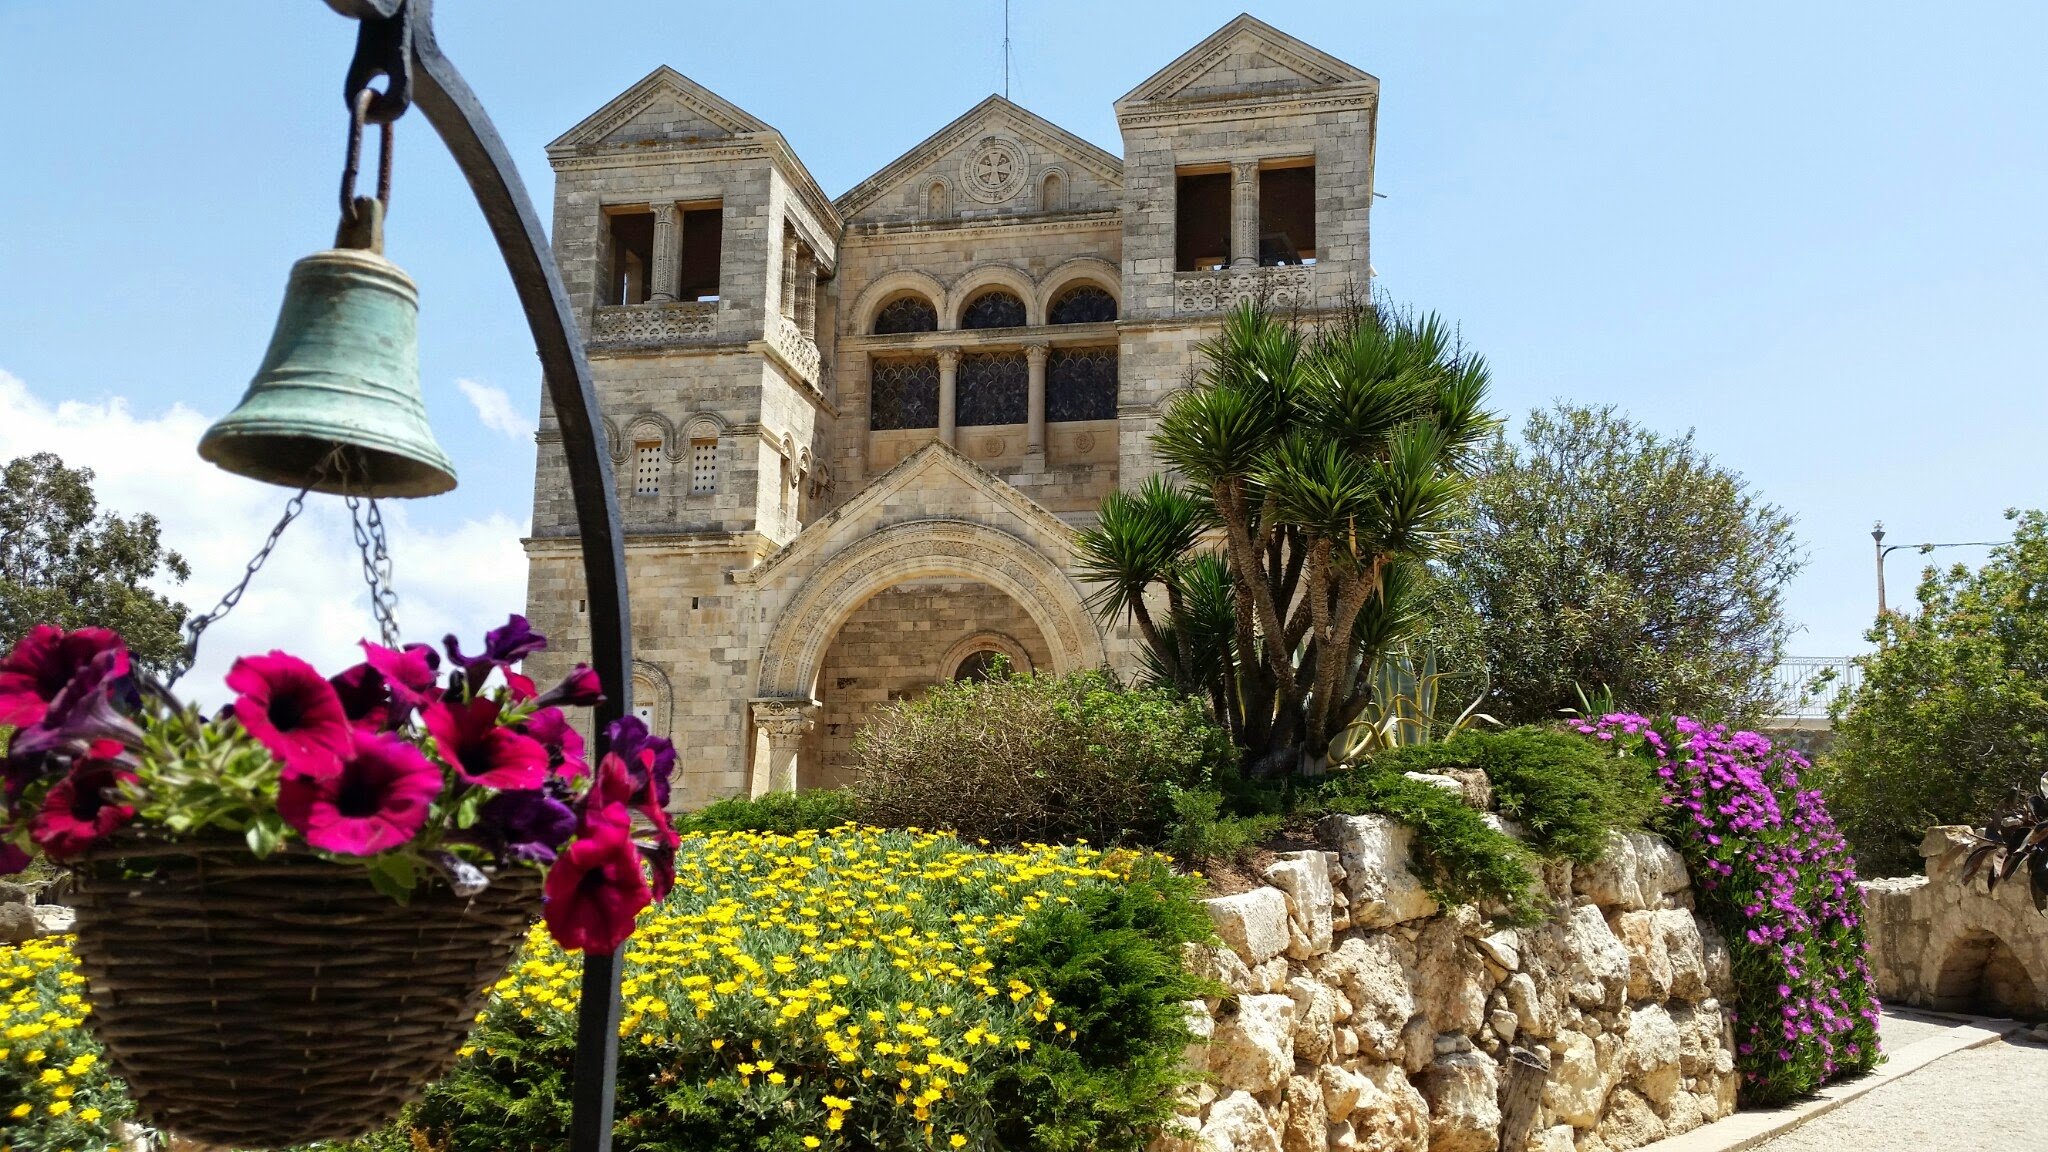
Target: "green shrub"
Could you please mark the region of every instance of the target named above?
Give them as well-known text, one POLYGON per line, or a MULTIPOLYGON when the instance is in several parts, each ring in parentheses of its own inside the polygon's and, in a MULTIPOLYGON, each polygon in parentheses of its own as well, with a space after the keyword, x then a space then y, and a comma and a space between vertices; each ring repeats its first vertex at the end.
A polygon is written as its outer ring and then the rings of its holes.
POLYGON ((1384 814, 1414 829, 1412 851, 1418 877, 1440 903, 1498 904, 1504 911, 1503 919, 1529 923, 1541 917, 1542 903, 1535 856, 1521 842, 1492 827, 1457 792, 1375 767, 1331 774, 1316 781, 1296 804, 1298 813, 1384 814))
POLYGON ((1225 793, 1211 789, 1175 790, 1171 797, 1173 817, 1160 845, 1173 855, 1196 865, 1239 862, 1260 843, 1278 831, 1285 819, 1281 813, 1264 811, 1247 814, 1225 812, 1227 801, 1225 793))
POLYGON ((788 835, 804 830, 826 830, 857 819, 857 801, 851 792, 836 789, 795 792, 770 792, 756 798, 735 797, 715 802, 699 810, 677 817, 674 824, 681 834, 723 832, 766 832, 788 835))
POLYGON ((1173 821, 1175 790, 1202 788, 1230 754, 1227 738, 1205 715, 1201 704, 1163 689, 1128 689, 1101 672, 1050 677, 1000 675, 986 682, 950 682, 886 711, 855 740, 856 792, 863 819, 888 826, 939 828, 998 843, 1071 841, 1157 843, 1173 821))
POLYGON ((1499 811, 1525 828, 1530 846, 1540 855, 1589 862, 1601 856, 1609 830, 1641 829, 1658 809, 1662 792, 1653 770, 1638 760, 1606 757, 1579 735, 1535 727, 1524 727, 1501 731, 1468 731, 1447 742, 1389 750, 1373 756, 1372 767, 1389 771, 1439 773, 1448 768, 1484 770, 1491 782, 1499 811))

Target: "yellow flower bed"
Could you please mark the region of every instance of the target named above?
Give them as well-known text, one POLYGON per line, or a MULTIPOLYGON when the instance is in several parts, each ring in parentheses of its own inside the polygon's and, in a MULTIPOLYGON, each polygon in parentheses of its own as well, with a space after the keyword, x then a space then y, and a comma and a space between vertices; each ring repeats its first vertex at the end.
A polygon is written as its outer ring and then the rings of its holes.
POLYGON ((70 936, 33 940, 17 946, 0 946, 0 1152, 82 1152, 112 1147, 112 1125, 130 1111, 118 1085, 102 1068, 99 1045, 81 1025, 91 1010, 82 995, 85 978, 76 973, 70 936))
MULTIPOLYGON (((790 835, 720 832, 684 840, 676 892, 644 918, 626 954, 619 1114, 627 1125, 663 1123, 649 1103, 681 1090, 684 1104, 742 1117, 807 1116, 816 1123, 798 1135, 801 1146, 963 1146, 995 1120, 981 1091, 992 1073, 1017 1066, 1036 1045, 1059 1045, 1071 1038, 1059 1006, 1045 990, 997 974, 992 956, 1040 909, 1072 904, 1083 885, 1126 882, 1143 854, 1042 846, 992 853, 934 833, 849 827, 790 835)), ((472 1066, 516 1065, 573 1040, 579 966, 536 928, 513 972, 499 985, 471 1050, 472 1066)))

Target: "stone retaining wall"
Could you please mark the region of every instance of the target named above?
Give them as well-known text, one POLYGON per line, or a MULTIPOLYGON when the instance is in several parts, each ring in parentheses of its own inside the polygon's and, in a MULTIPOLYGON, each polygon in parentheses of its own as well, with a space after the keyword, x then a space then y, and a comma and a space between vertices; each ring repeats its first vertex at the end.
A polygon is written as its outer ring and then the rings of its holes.
POLYGON ((1861 882, 1870 965, 1880 996, 1886 1001, 1952 1011, 2027 1018, 2048 1017, 2048 918, 2034 907, 2025 876, 2015 876, 1992 893, 1982 875, 1965 884, 1960 875, 1972 839, 1966 826, 1938 826, 1929 830, 1919 851, 1926 859, 1926 875, 1861 882))
POLYGON ((1523 1074, 1543 1081, 1525 1141, 1509 1133, 1507 1152, 1621 1152, 1720 1118, 1735 1109, 1732 1028, 1717 999, 1732 992, 1729 955, 1719 938, 1693 918, 1686 867, 1671 846, 1648 834, 1614 835, 1607 855, 1594 866, 1547 865, 1543 881, 1554 902, 1552 919, 1534 929, 1493 928, 1473 906, 1439 908, 1408 868, 1410 829, 1377 815, 1324 820, 1319 838, 1336 850, 1287 853, 1265 870, 1266 886, 1205 902, 1223 944, 1189 946, 1189 965, 1231 989, 1231 998, 1188 1004, 1195 1031, 1208 1041, 1190 1048, 1186 1059, 1210 1079, 1186 1098, 1182 1119, 1155 1143, 1154 1152, 1485 1152, 1502 1147, 1503 1106, 1512 1107, 1512 1061, 1549 1068, 1523 1074))

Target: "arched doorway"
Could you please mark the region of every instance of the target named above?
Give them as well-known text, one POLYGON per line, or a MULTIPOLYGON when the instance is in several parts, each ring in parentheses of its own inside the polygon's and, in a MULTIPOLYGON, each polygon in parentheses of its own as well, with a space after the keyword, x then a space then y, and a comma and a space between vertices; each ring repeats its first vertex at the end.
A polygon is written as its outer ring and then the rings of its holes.
POLYGON ((814 696, 820 703, 812 730, 806 734, 795 782, 799 788, 837 787, 852 783, 853 746, 860 732, 893 703, 915 698, 942 681, 986 677, 998 659, 1025 673, 1053 667, 1052 648, 1022 606, 992 585, 975 581, 926 579, 902 582, 876 593, 846 618, 824 652, 814 696))
POLYGON ((1994 1016, 2029 1017, 2048 1011, 2048 1005, 2016 954, 2002 938, 1985 930, 1971 930, 1956 938, 1943 953, 1934 988, 1934 1005, 1937 1009, 1994 1016))

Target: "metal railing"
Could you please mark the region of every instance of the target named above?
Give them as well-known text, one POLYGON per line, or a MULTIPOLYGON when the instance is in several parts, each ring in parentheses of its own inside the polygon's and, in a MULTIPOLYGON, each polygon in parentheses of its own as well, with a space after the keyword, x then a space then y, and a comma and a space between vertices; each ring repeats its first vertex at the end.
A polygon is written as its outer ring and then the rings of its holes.
POLYGON ((1851 657, 1787 657, 1773 669, 1772 680, 1775 715, 1803 719, 1825 719, 1830 705, 1844 691, 1853 692, 1860 683, 1860 668, 1851 657))

